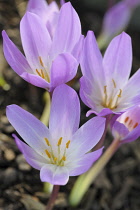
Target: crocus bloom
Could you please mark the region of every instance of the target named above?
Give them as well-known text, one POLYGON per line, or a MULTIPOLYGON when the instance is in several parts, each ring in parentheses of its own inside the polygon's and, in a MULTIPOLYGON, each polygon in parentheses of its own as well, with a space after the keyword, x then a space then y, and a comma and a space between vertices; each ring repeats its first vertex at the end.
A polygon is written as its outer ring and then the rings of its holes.
POLYGON ((67 82, 71 80, 76 75, 78 64, 77 58, 79 55, 79 50, 82 45, 78 46, 79 40, 82 44, 81 27, 79 18, 76 12, 73 8, 70 3, 67 3, 62 6, 60 11, 57 25, 55 31, 55 33, 52 40, 48 31, 44 23, 41 21, 39 16, 33 13, 27 12, 22 19, 20 25, 20 30, 22 43, 23 47, 26 57, 22 54, 14 44, 8 37, 5 31, 3 31, 3 44, 4 54, 7 61, 17 74, 18 74, 25 80, 36 86, 44 88, 52 92, 54 88, 59 85, 67 82))
POLYGON ((112 38, 122 32, 127 26, 131 18, 133 12, 135 8, 136 7, 140 4, 140 0, 124 0, 119 2, 109 9, 106 13, 103 20, 103 24, 101 34, 99 37, 98 41, 100 46, 102 47, 107 45, 112 38))
POLYGON ((115 138, 120 139, 121 143, 124 143, 133 141, 137 139, 140 135, 140 106, 137 106, 132 109, 127 111, 121 115, 119 116, 114 116, 114 119, 112 119, 112 132, 115 138))
POLYGON ((93 32, 89 31, 85 39, 82 56, 81 57, 81 67, 83 75, 81 79, 81 83, 80 94, 83 101, 87 106, 91 108, 88 114, 94 113, 98 115, 103 116, 113 113, 118 114, 123 112, 131 108, 136 105, 140 104, 140 83, 139 85, 140 77, 140 69, 128 80, 130 74, 132 62, 132 51, 131 40, 129 36, 124 32, 118 36, 113 39, 107 49, 103 58, 100 52, 98 47, 93 32))
POLYGON ((33 167, 40 170, 40 175, 41 181, 51 183, 55 185, 64 185, 68 182, 69 176, 76 176, 81 174, 85 172, 90 168, 94 161, 98 159, 102 152, 102 148, 94 152, 88 153, 99 141, 102 136, 104 130, 105 124, 105 118, 100 117, 96 117, 90 120, 78 129, 80 116, 80 104, 79 99, 75 91, 67 85, 64 84, 59 86, 54 90, 52 98, 52 103, 50 115, 49 129, 41 122, 32 115, 18 106, 14 105, 7 106, 7 116, 10 122, 27 144, 23 143, 16 135, 13 135, 19 148, 24 155, 28 163, 33 167))
POLYGON ((27 11, 37 14, 40 18, 42 22, 43 21, 47 28, 52 38, 55 30, 55 28, 57 24, 59 13, 59 8, 56 2, 54 1, 53 1, 49 4, 47 4, 46 0, 29 0, 27 7, 27 11))

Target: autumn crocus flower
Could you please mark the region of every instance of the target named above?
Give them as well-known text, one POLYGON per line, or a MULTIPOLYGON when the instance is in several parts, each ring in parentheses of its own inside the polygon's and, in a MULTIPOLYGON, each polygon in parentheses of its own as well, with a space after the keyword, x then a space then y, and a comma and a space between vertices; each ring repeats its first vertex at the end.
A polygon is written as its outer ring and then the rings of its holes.
POLYGON ((102 152, 102 148, 94 152, 88 153, 99 141, 103 133, 105 125, 105 118, 97 117, 90 120, 78 129, 79 125, 80 111, 80 105, 78 97, 75 91, 67 85, 64 84, 59 86, 54 90, 52 98, 52 103, 50 115, 49 129, 42 123, 32 115, 18 106, 14 105, 7 106, 7 116, 10 122, 27 144, 23 143, 16 135, 13 135, 19 148, 24 155, 28 163, 33 167, 40 170, 40 175, 41 181, 45 182, 49 182, 55 185, 64 185, 68 182, 69 176, 76 176, 81 174, 87 171, 93 163, 94 161, 98 159, 102 152))
POLYGON ((90 31, 85 39, 81 61, 81 67, 83 75, 81 79, 81 83, 80 94, 83 101, 87 106, 91 108, 87 115, 94 113, 98 115, 103 116, 113 113, 118 114, 123 112, 127 110, 140 103, 140 83, 139 85, 140 77, 140 69, 129 79, 131 69, 132 61, 132 51, 131 40, 129 36, 124 32, 118 36, 113 39, 107 49, 103 58, 99 50, 93 33, 90 31))
POLYGON ((140 5, 140 1, 138 0, 124 0, 119 2, 112 7, 106 12, 103 20, 103 24, 101 33, 98 39, 98 42, 100 47, 106 47, 106 46, 110 41, 113 37, 117 35, 126 29, 131 18, 135 8, 139 5, 140 5))
POLYGON ((59 15, 59 8, 56 2, 54 1, 52 1, 49 5, 46 0, 29 0, 27 7, 27 11, 37 14, 46 26, 52 38, 55 31, 55 27, 56 27, 59 15))
POLYGON ((81 48, 81 44, 77 45, 82 38, 81 35, 81 27, 79 18, 76 12, 73 8, 70 3, 65 3, 62 7, 59 14, 58 21, 55 31, 55 33, 52 40, 48 31, 45 25, 36 14, 27 12, 22 19, 20 25, 20 30, 21 38, 25 56, 21 53, 11 40, 8 37, 5 31, 3 31, 3 48, 5 57, 10 66, 13 68, 16 73, 20 75, 23 79, 36 86, 44 88, 52 92, 54 88, 59 85, 67 82, 71 80, 75 76, 77 71, 78 63, 77 59, 79 55, 79 49, 81 48))
POLYGON ((127 111, 121 115, 119 116, 114 116, 111 123, 112 131, 112 135, 113 133, 114 138, 119 139, 120 139, 120 143, 124 143, 133 141, 137 139, 140 135, 140 106, 137 106, 132 109, 127 111))

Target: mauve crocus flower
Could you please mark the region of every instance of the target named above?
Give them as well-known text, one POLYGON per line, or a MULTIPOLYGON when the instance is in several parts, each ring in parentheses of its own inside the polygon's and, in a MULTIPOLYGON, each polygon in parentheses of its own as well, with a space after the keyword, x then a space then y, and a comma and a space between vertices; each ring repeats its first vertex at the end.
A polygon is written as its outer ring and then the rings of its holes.
POLYGON ((51 37, 53 37, 54 32, 56 27, 59 15, 59 8, 56 2, 54 1, 53 1, 49 4, 45 1, 47 0, 29 0, 27 7, 27 11, 37 14, 40 18, 42 22, 43 21, 47 28, 49 32, 51 37))
POLYGON ((101 34, 98 39, 99 46, 102 47, 106 47, 106 46, 110 41, 113 37, 117 35, 126 29, 131 18, 133 12, 136 7, 140 4, 140 0, 124 0, 119 2, 109 9, 106 13, 103 20, 103 24, 101 34))
POLYGON ((21 53, 11 40, 10 40, 5 31, 3 31, 3 48, 5 57, 11 68, 25 80, 34 85, 40 87, 47 89, 49 91, 53 91, 54 88, 59 85, 67 82, 74 78, 75 74, 76 75, 78 64, 77 58, 79 55, 82 44, 81 29, 80 21, 78 16, 76 12, 73 8, 70 3, 67 3, 62 6, 60 11, 57 25, 55 31, 55 33, 52 40, 48 31, 45 25, 36 14, 27 12, 22 19, 20 25, 20 31, 23 49, 24 49, 25 56, 21 53), (79 41, 80 45, 78 46, 79 41))
POLYGON ((78 129, 79 125, 80 111, 80 104, 79 99, 75 91, 67 85, 64 84, 59 86, 54 90, 52 98, 52 104, 51 108, 49 125, 49 129, 41 122, 32 115, 18 106, 14 105, 8 106, 6 111, 8 119, 15 129, 17 131, 27 144, 23 143, 16 135, 13 135, 19 148, 22 152, 24 154, 25 158, 30 165, 36 169, 40 170, 40 175, 41 181, 50 183, 56 185, 64 185, 68 182, 69 176, 76 176, 81 174, 85 172, 90 168, 94 161, 98 159, 102 152, 102 148, 94 152, 88 153, 99 141, 102 136, 104 130, 105 124, 105 118, 99 117, 93 118, 86 123, 80 128, 78 129))
POLYGON ((87 106, 91 108, 87 115, 94 113, 100 116, 104 116, 113 113, 118 114, 123 112, 131 108, 136 105, 140 104, 140 69, 129 79, 131 69, 132 61, 132 51, 131 40, 129 36, 124 32, 118 36, 113 39, 107 49, 103 58, 100 52, 95 39, 94 34, 90 31, 85 39, 82 56, 81 57, 81 67, 83 75, 81 79, 81 83, 80 94, 83 101, 87 106))
POLYGON ((127 111, 118 117, 119 116, 114 116, 114 119, 113 117, 111 125, 112 129, 112 133, 115 139, 120 139, 120 143, 124 143, 133 141, 137 139, 140 135, 140 106, 137 106, 132 109, 127 111))

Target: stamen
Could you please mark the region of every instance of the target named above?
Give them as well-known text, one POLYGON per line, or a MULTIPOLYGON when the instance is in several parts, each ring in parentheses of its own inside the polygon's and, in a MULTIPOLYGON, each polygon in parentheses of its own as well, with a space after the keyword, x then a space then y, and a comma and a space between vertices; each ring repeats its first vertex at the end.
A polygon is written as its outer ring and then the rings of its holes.
POLYGON ((104 86, 104 94, 108 93, 107 92, 106 90, 107 86, 104 86))
POLYGON ((114 87, 115 88, 116 88, 116 84, 113 78, 112 80, 114 87))
POLYGON ((48 139, 46 138, 44 138, 46 142, 47 145, 50 146, 50 143, 48 139))
POLYGON ((132 120, 131 119, 128 125, 129 126, 133 125, 132 124, 132 120))
POLYGON ((52 159, 51 158, 51 155, 47 149, 45 151, 46 155, 47 153, 48 158, 52 159))
POLYGON ((66 144, 66 148, 68 149, 71 141, 69 140, 66 144))
POLYGON ((121 88, 118 96, 119 97, 121 97, 122 92, 121 88))
POLYGON ((37 74, 41 77, 41 74, 38 70, 37 68, 36 70, 37 74))
POLYGON ((60 146, 62 142, 62 137, 60 137, 60 139, 58 141, 57 146, 60 146))
POLYGON ((124 121, 126 124, 129 119, 129 117, 126 117, 124 121))
POLYGON ((42 60, 40 56, 39 57, 39 61, 42 67, 44 67, 43 61, 42 60))
POLYGON ((55 163, 57 160, 57 158, 55 157, 53 159, 55 163))
POLYGON ((41 68, 41 76, 44 80, 45 76, 43 70, 41 68))
POLYGON ((63 156, 62 159, 64 161, 66 161, 66 156, 63 156))
POLYGON ((133 125, 133 129, 137 127, 138 125, 138 123, 135 123, 134 127, 133 125))

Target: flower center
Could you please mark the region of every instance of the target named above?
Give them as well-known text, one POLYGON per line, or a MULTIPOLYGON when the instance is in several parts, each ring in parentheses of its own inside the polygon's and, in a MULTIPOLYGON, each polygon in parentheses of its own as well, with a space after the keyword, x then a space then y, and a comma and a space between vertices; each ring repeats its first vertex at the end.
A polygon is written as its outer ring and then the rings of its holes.
POLYGON ((60 137, 57 143, 57 151, 56 153, 58 154, 54 154, 53 148, 52 147, 48 139, 46 138, 44 138, 45 141, 48 147, 48 149, 45 149, 45 152, 50 161, 50 163, 58 166, 64 166, 64 164, 66 160, 66 151, 69 147, 70 143, 70 140, 68 140, 63 149, 61 148, 62 144, 62 137, 60 137))
POLYGON ((129 131, 131 131, 138 126, 138 122, 133 121, 128 115, 124 120, 123 124, 127 127, 129 131))
POLYGON ((36 69, 36 72, 37 74, 48 82, 50 82, 50 77, 49 76, 47 67, 45 67, 41 57, 39 55, 39 62, 41 66, 41 69, 36 69))
POLYGON ((112 79, 113 86, 112 91, 108 91, 107 89, 107 85, 104 86, 104 92, 102 106, 106 108, 108 108, 112 110, 117 108, 119 101, 120 97, 121 99, 122 93, 122 89, 119 89, 118 91, 117 86, 114 79, 112 79))

